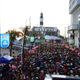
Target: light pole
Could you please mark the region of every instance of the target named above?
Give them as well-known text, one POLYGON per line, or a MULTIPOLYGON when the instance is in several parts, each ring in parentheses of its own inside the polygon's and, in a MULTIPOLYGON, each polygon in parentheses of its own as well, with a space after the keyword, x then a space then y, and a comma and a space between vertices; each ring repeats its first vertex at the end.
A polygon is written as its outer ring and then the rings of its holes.
POLYGON ((13 43, 12 45, 12 39, 14 35, 15 34, 10 34, 10 56, 12 56, 12 47, 13 43))
POLYGON ((67 31, 67 27, 65 27, 65 29, 64 33, 65 31, 64 36, 65 42, 67 42, 67 36, 66 35, 67 31))
POLYGON ((24 73, 24 50, 25 40, 25 36, 28 32, 28 26, 26 26, 23 32, 24 32, 22 44, 22 50, 21 61, 23 73, 24 73))

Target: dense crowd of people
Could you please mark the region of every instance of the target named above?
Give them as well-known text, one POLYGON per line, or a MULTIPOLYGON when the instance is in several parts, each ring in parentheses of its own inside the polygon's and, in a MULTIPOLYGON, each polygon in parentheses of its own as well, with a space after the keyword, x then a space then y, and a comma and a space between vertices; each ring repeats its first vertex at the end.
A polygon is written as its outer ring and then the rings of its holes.
MULTIPOLYGON (((24 71, 26 75, 26 76, 30 76, 30 78, 36 78, 37 75, 37 78, 40 78, 40 76, 42 73, 44 78, 45 76, 43 75, 48 74, 57 74, 71 76, 80 76, 80 57, 78 53, 80 52, 79 49, 76 48, 75 50, 71 50, 70 48, 67 48, 64 46, 61 47, 61 45, 59 46, 53 46, 50 48, 49 46, 49 48, 45 46, 45 47, 43 50, 42 47, 37 50, 41 53, 39 53, 35 55, 30 56, 26 62, 24 63, 27 63, 23 66, 25 66, 24 71), (30 73, 27 73, 28 72, 30 73)), ((37 80, 35 79, 30 79, 33 80, 37 80)), ((45 79, 41 79, 39 80, 43 80, 45 79)))
POLYGON ((49 75, 55 74, 71 76, 76 76, 80 77, 80 49, 77 48, 73 49, 67 46, 63 45, 50 45, 46 44, 48 45, 42 44, 44 45, 39 46, 39 48, 37 48, 35 54, 28 55, 28 52, 25 53, 24 62, 23 66, 21 68, 21 64, 20 62, 19 55, 17 58, 15 62, 14 63, 15 67, 16 65, 16 69, 12 69, 8 70, 11 72, 8 72, 8 76, 11 76, 11 77, 6 77, 8 78, 2 80, 45 80, 44 79, 46 74, 51 74, 49 75), (13 75, 14 76, 13 79, 12 78, 13 75), (8 79, 9 78, 11 79, 8 79))

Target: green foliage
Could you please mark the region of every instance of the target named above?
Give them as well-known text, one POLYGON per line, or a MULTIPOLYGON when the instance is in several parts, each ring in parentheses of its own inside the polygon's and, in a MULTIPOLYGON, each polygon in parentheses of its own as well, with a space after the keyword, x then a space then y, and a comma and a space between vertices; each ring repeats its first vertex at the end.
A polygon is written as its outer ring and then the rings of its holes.
POLYGON ((61 34, 59 37, 63 39, 64 39, 64 38, 61 34))
POLYGON ((13 29, 14 30, 9 30, 5 33, 9 33, 10 35, 10 39, 12 42, 17 39, 16 38, 16 37, 23 36, 23 33, 19 31, 17 31, 13 29))
POLYGON ((29 35, 28 26, 26 26, 23 30, 24 35, 29 35))

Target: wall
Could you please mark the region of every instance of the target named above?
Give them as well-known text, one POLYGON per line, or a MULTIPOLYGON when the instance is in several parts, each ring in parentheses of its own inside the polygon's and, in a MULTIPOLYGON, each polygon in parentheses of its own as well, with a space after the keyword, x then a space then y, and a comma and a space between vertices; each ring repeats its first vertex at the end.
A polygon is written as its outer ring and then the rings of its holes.
POLYGON ((72 15, 71 13, 71 24, 79 24, 78 19, 79 14, 80 16, 80 6, 75 12, 74 11, 72 15))
POLYGON ((10 50, 8 49, 1 49, 0 47, 0 55, 2 56, 6 55, 10 55, 10 50))
POLYGON ((80 4, 80 0, 70 0, 69 5, 69 13, 72 14, 76 9, 76 7, 77 9, 80 4))
MULTIPOLYGON (((74 29, 75 30, 74 35, 75 46, 79 47, 79 30, 77 28, 78 23, 79 24, 78 17, 80 14, 80 0, 70 0, 69 5, 69 12, 71 15, 71 25, 73 30, 74 29), (75 28, 73 28, 73 27, 74 27, 75 28), (77 30, 76 31, 76 29, 77 29, 77 30)), ((73 40, 70 39, 69 41, 71 44, 73 40)), ((80 27, 79 25, 78 28, 79 27, 80 27)))

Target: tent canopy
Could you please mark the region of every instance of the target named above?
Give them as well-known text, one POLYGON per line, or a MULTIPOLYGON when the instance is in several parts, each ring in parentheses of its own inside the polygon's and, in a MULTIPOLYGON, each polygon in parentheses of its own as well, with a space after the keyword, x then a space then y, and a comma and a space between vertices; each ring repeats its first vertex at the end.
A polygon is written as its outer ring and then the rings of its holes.
POLYGON ((0 57, 0 63, 8 63, 14 60, 14 58, 8 55, 4 55, 6 56, 0 57))
POLYGON ((62 39, 56 36, 52 36, 46 35, 45 38, 47 40, 60 40, 62 39))
POLYGON ((12 56, 6 55, 2 57, 6 58, 8 60, 12 60, 14 58, 12 56))

